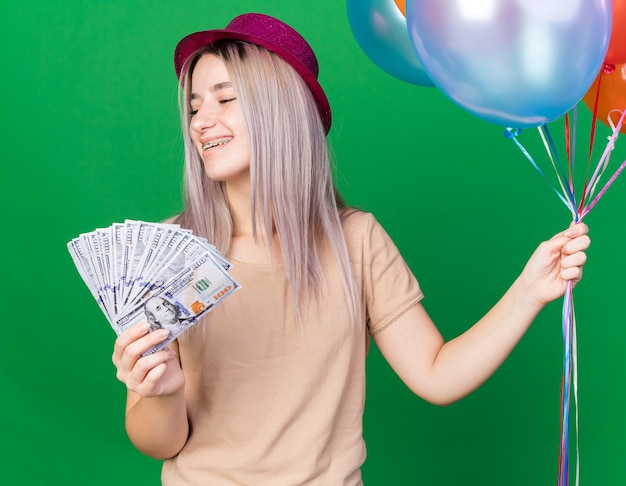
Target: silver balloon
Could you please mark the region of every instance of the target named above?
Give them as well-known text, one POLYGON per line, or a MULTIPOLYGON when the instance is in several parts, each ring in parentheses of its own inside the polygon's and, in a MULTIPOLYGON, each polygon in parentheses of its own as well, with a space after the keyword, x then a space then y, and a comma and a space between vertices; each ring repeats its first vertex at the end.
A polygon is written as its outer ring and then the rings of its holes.
POLYGON ((557 119, 578 103, 591 85, 602 66, 611 36, 612 0, 407 0, 407 23, 410 36, 422 65, 435 85, 452 100, 481 119, 504 126, 519 128, 538 126, 557 119))

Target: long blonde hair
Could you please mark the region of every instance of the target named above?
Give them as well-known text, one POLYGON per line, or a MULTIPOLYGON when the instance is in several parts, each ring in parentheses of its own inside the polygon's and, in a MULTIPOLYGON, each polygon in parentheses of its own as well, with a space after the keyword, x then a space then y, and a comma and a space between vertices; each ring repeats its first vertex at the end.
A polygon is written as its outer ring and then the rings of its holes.
POLYGON ((343 204, 333 184, 331 162, 324 128, 311 92, 303 80, 289 64, 273 53, 256 45, 235 41, 220 41, 191 55, 182 70, 180 104, 185 146, 185 207, 176 222, 205 237, 224 253, 228 251, 232 230, 232 221, 223 183, 212 180, 205 175, 202 161, 190 138, 189 115, 191 75, 198 59, 204 54, 213 54, 225 63, 247 123, 250 145, 251 198, 253 233, 255 240, 261 235, 272 235, 275 230, 280 245, 287 282, 292 292, 293 308, 299 320, 299 306, 310 301, 310 289, 317 300, 326 284, 320 259, 320 244, 327 241, 338 264, 352 321, 359 324, 362 318, 359 295, 350 264, 338 210, 343 204))

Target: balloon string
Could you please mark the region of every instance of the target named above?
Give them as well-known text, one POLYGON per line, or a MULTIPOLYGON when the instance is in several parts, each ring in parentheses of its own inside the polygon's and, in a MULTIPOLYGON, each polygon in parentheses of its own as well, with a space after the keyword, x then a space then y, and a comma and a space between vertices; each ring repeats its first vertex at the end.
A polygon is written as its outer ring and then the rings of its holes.
POLYGON ((570 130, 569 115, 566 113, 564 118, 565 122, 565 140, 567 161, 568 173, 568 184, 570 191, 573 191, 573 163, 572 156, 573 158, 573 153, 571 145, 571 135, 570 130))
POLYGON ((566 204, 573 214, 577 214, 575 210, 576 206, 575 197, 573 192, 567 184, 567 175, 564 170, 560 161, 554 142, 547 125, 543 125, 538 128, 544 147, 553 167, 556 176, 564 195, 570 201, 566 204))
POLYGON ((562 312, 562 329, 564 345, 563 372, 561 386, 561 409, 560 413, 561 419, 560 429, 561 431, 559 457, 559 468, 557 480, 557 486, 566 486, 569 481, 569 426, 570 422, 569 418, 570 404, 571 360, 571 350, 569 346, 570 336, 571 336, 569 325, 571 295, 569 282, 564 296, 562 312))
POLYGON ((570 179, 571 183, 571 191, 575 194, 574 181, 574 173, 576 154, 577 125, 577 106, 574 106, 573 113, 573 118, 572 131, 570 139, 571 139, 572 155, 572 161, 571 170, 572 170, 570 179))
MULTIPOLYGON (((595 92, 590 133, 589 148, 585 181, 583 188, 583 193, 578 210, 579 214, 581 214, 588 196, 592 196, 592 194, 588 194, 588 189, 590 185, 589 178, 589 171, 590 169, 596 130, 599 101, 600 90, 603 76, 603 72, 601 71, 598 77, 598 81, 595 92)), ((591 190, 595 190, 595 185, 592 185, 593 189, 591 190)))
POLYGON ((571 335, 572 349, 571 356, 572 354, 572 383, 574 400, 574 404, 576 409, 575 418, 575 431, 576 435, 575 439, 576 461, 576 467, 575 486, 579 486, 580 470, 580 459, 579 436, 579 423, 578 400, 578 368, 577 355, 578 357, 577 348, 577 331, 575 314, 574 309, 574 300, 572 294, 571 303, 572 329, 571 335))
POLYGON ((572 282, 568 280, 564 296, 562 313, 564 352, 564 362, 561 386, 561 433, 559 457, 559 468, 557 480, 557 486, 567 486, 569 482, 569 472, 570 424, 571 420, 570 411, 571 400, 573 397, 574 411, 574 424, 576 459, 576 465, 575 486, 579 485, 579 446, 578 421, 577 360, 576 331, 576 324, 573 301, 573 287, 572 282))
MULTIPOLYGON (((592 177, 589 185, 594 190, 601 176, 604 172, 608 164, 610 153, 614 149, 615 143, 625 119, 626 114, 626 110, 623 111, 617 124, 613 129, 613 133, 608 139, 607 145, 592 177)), ((610 178, 598 194, 581 212, 581 219, 596 205, 599 200, 613 183, 619 174, 623 171, 626 166, 626 161, 624 161, 610 178)), ((592 190, 589 197, 593 197, 593 191, 592 190)), ((589 192, 589 186, 586 190, 589 192)))
POLYGON ((592 119, 591 124, 589 148, 587 168, 587 175, 583 189, 583 195, 580 202, 579 213, 582 213, 587 197, 592 197, 596 185, 590 182, 588 178, 589 170, 591 165, 591 161, 594 143, 597 123, 599 102, 601 86, 604 75, 610 73, 609 67, 606 64, 599 74, 594 97, 594 102, 592 112, 592 119), (589 186, 592 186, 591 193, 589 193, 589 186))
POLYGON ((564 204, 569 208, 569 203, 551 182, 538 165, 535 161, 530 153, 526 149, 518 140, 518 136, 521 132, 521 129, 506 128, 504 134, 505 138, 512 139, 516 145, 531 164, 537 171, 546 181, 551 188, 564 204))
MULTIPOLYGON (((600 160, 589 179, 590 157, 587 164, 586 179, 580 205, 576 208, 574 192, 575 145, 576 123, 576 110, 573 115, 573 126, 566 118, 566 148, 568 152, 568 175, 563 179, 561 167, 552 138, 546 126, 539 127, 539 133, 563 191, 562 195, 545 175, 539 166, 517 138, 522 130, 509 128, 505 129, 505 137, 513 140, 517 146, 554 191, 564 204, 572 211, 574 222, 581 221, 592 209, 626 167, 626 160, 622 163, 594 198, 594 194, 599 182, 607 167, 617 138, 626 119, 625 109, 615 127, 609 117, 609 123, 613 131, 600 160), (562 181, 569 182, 566 190, 562 181), (555 164, 553 152, 557 159, 555 164)), ((564 346, 563 371, 561 386, 561 398, 560 421, 561 433, 558 466, 557 486, 568 486, 570 475, 570 423, 574 426, 575 440, 574 444, 575 450, 575 485, 579 486, 580 469, 578 398, 577 329, 573 301, 573 285, 570 280, 567 284, 563 300, 562 326, 564 346), (572 398, 574 407, 573 417, 570 410, 572 398)), ((594 129, 597 118, 594 112, 594 129)), ((589 144, 593 144, 593 136, 589 144)))
POLYGON ((595 133, 597 118, 599 103, 599 97, 601 85, 604 73, 600 72, 597 85, 595 92, 594 105, 593 104, 592 117, 590 136, 590 140, 588 158, 588 164, 590 165, 595 137, 595 133))
MULTIPOLYGON (((566 150, 568 165, 568 188, 569 194, 572 194, 572 208, 575 208, 575 201, 574 172, 576 153, 576 136, 577 114, 577 108, 575 105, 572 114, 573 122, 570 127, 569 114, 565 113, 565 138, 566 150)), ((572 214, 578 214, 578 211, 572 210, 572 214)))
POLYGON ((581 219, 590 211, 604 194, 609 187, 610 187, 617 177, 626 167, 626 160, 625 160, 607 182, 596 197, 587 207, 581 214, 581 219))
MULTIPOLYGON (((576 153, 577 126, 577 106, 575 105, 572 111, 573 122, 572 124, 571 133, 568 138, 571 142, 571 161, 570 184, 570 189, 573 194, 575 194, 575 182, 574 184, 575 176, 574 171, 575 167, 576 153)), ((580 214, 580 208, 574 213, 580 214)), ((579 208, 583 203, 579 202, 579 208)))

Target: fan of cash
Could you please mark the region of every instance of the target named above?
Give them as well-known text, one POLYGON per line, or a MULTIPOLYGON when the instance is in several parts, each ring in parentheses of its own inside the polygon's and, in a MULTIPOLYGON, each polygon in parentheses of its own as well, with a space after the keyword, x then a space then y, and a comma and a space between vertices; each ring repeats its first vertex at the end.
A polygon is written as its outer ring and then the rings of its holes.
POLYGON ((118 334, 137 323, 148 321, 151 331, 163 328, 169 330, 168 338, 144 354, 151 354, 161 349, 192 325, 224 299, 241 286, 228 272, 230 264, 208 241, 177 225, 128 220, 123 223, 114 223, 109 227, 82 234, 68 242, 67 246, 77 270, 114 330, 118 334))

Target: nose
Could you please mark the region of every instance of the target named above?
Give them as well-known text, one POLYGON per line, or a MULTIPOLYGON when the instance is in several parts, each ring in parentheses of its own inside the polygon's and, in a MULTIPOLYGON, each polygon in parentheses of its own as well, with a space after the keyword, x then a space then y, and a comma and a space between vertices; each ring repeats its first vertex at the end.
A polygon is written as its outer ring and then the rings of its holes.
POLYGON ((190 123, 190 128, 195 131, 200 132, 208 128, 215 126, 216 122, 216 115, 214 111, 204 104, 198 108, 196 112, 192 117, 190 123))

